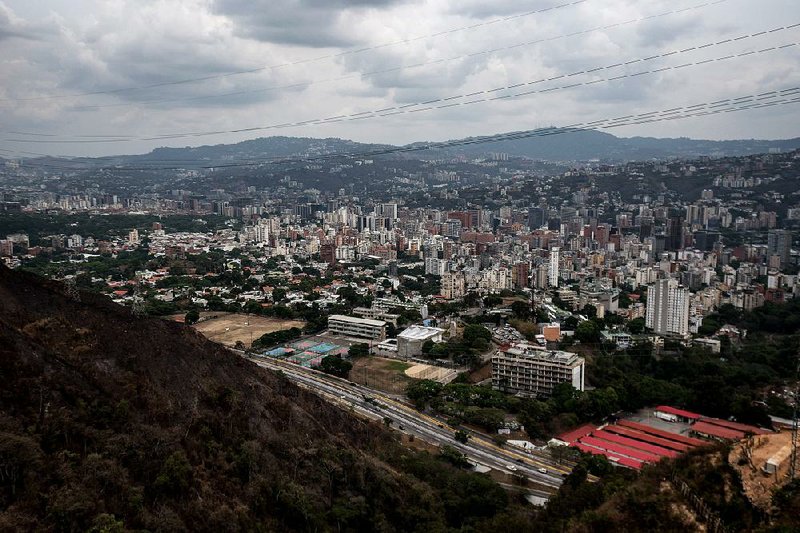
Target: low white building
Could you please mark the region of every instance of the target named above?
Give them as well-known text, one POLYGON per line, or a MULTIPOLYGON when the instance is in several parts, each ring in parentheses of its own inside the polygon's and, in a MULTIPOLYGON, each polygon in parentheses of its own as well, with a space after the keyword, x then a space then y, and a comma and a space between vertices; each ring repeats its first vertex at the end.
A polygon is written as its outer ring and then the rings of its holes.
POLYGON ((444 330, 440 328, 414 325, 407 328, 398 334, 397 340, 398 354, 401 357, 406 358, 419 357, 422 353, 422 346, 426 341, 441 342, 444 330))

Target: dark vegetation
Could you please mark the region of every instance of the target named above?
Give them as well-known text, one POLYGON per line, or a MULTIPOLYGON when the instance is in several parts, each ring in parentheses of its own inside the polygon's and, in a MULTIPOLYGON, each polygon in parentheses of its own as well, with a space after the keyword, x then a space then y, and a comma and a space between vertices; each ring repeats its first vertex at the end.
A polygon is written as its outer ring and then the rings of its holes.
POLYGON ((324 372, 333 375, 344 378, 347 378, 353 366, 351 362, 345 360, 338 356, 331 355, 324 357, 320 363, 319 369, 324 372))
POLYGON ((303 391, 278 374, 268 372, 214 344, 184 325, 157 319, 139 319, 97 294, 79 293, 79 302, 62 285, 0 267, 0 374, 4 380, 0 400, 0 530, 111 531, 115 530, 296 531, 430 531, 487 531, 504 524, 525 524, 532 512, 485 477, 461 471, 445 459, 400 448, 379 424, 363 422, 303 391))
POLYGON ((273 332, 264 334, 253 342, 253 349, 260 349, 269 348, 275 345, 285 343, 296 339, 300 337, 302 332, 298 327, 294 327, 284 330, 280 330, 273 332))
POLYGON ((462 336, 451 337, 447 342, 437 343, 426 341, 422 347, 423 356, 432 359, 449 359, 461 365, 474 366, 480 362, 480 353, 484 352, 489 348, 491 339, 491 332, 483 326, 475 324, 469 324, 465 327, 462 336))

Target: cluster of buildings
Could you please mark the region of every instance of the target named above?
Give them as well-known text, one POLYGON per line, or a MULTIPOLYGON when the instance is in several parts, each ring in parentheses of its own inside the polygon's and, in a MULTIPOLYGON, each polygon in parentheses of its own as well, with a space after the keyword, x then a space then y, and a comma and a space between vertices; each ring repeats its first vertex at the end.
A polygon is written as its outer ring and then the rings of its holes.
MULTIPOLYGON (((113 235, 36 235, 34 247, 26 234, 13 232, 0 241, 0 258, 15 267, 43 252, 61 256, 64 265, 77 271, 94 257, 147 247, 150 257, 181 268, 138 272, 136 280, 102 279, 118 301, 130 301, 130 285, 143 282, 158 299, 204 306, 217 299, 231 306, 271 305, 274 288, 283 287, 287 306, 335 307, 345 286, 373 302, 346 315, 332 314, 327 322, 333 334, 363 338, 402 358, 418 357, 425 341, 441 342, 443 331, 415 324, 387 340, 387 329, 398 326, 398 309, 413 308, 427 319, 427 305, 448 304, 481 309, 487 296, 514 296, 531 304, 532 312, 548 315, 540 343, 504 342, 492 359, 494 387, 517 394, 547 396, 555 384, 566 381, 583 390, 585 364, 579 356, 546 348, 570 332, 569 318, 621 318, 621 325, 602 334, 619 345, 632 342, 626 324, 642 318, 651 335, 688 341, 700 331, 704 318, 726 303, 743 310, 800 296, 800 255, 792 248, 800 213, 799 191, 786 186, 800 175, 800 155, 796 152, 714 160, 571 165, 541 176, 532 170, 533 161, 496 154, 492 158, 419 161, 369 160, 312 165, 258 182, 258 176, 228 181, 210 171, 178 171, 171 182, 145 186, 117 177, 78 191, 65 176, 33 175, 14 181, 13 175, 0 173, 0 183, 10 185, 0 198, 3 211, 19 214, 84 213, 97 217, 116 213, 162 215, 164 220, 113 235), (214 251, 226 257, 222 269, 247 273, 248 286, 172 287, 162 280, 177 275, 206 279, 187 258, 214 251), (177 213, 217 220, 215 227, 196 232, 168 230, 169 216, 177 213), (704 188, 687 194, 684 179, 706 176, 704 188)), ((716 339, 702 339, 713 351, 716 339)))

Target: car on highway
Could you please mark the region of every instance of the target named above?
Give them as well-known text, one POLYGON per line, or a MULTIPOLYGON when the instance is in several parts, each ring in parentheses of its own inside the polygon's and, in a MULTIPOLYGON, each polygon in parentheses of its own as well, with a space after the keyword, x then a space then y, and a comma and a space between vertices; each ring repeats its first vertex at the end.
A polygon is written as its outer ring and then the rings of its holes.
POLYGON ((513 471, 517 471, 517 467, 513 465, 508 465, 508 470, 513 471))
POLYGON ((547 469, 543 467, 538 468, 538 470, 539 472, 544 474, 548 473, 547 469))

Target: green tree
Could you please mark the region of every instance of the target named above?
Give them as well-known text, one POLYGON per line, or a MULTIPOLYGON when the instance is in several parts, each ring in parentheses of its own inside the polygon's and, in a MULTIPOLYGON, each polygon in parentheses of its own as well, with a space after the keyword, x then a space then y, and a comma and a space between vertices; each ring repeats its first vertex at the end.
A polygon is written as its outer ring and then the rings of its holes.
POLYGON ((330 355, 323 358, 320 363, 319 368, 322 371, 326 373, 344 378, 347 378, 353 366, 351 362, 344 360, 337 356, 330 355))
POLYGON ((467 443, 470 437, 469 434, 462 430, 457 430, 454 435, 454 439, 459 442, 463 444, 467 443))
POLYGON ((444 386, 440 383, 432 380, 418 380, 409 384, 406 389, 406 394, 411 401, 419 408, 424 408, 436 398, 441 392, 444 386))
POLYGON ((350 346, 348 350, 348 354, 350 358, 357 357, 368 356, 370 350, 368 344, 362 343, 358 343, 350 346))
POLYGON ((487 341, 491 341, 491 332, 486 328, 480 325, 474 324, 470 324, 465 327, 463 334, 463 337, 466 342, 471 344, 475 339, 481 338, 487 341))
POLYGON ((161 470, 154 483, 154 488, 159 492, 167 495, 178 496, 185 494, 191 484, 193 471, 192 467, 183 451, 176 451, 167 458, 161 470))
POLYGON ((512 303, 511 309, 515 316, 523 320, 528 320, 532 314, 530 306, 528 302, 518 300, 512 303))
POLYGON ((191 309, 186 313, 184 321, 188 325, 192 325, 198 322, 200 318, 199 312, 195 309, 191 309))
POLYGON ((628 331, 632 334, 640 334, 644 332, 646 322, 643 317, 639 317, 630 321, 628 324, 628 331))
POLYGON ((597 343, 600 339, 600 330, 596 322, 592 320, 588 320, 580 323, 575 330, 575 338, 583 343, 597 343))
POLYGON ((273 303, 278 303, 283 301, 286 297, 287 292, 285 289, 281 288, 275 288, 272 292, 272 297, 273 303))

